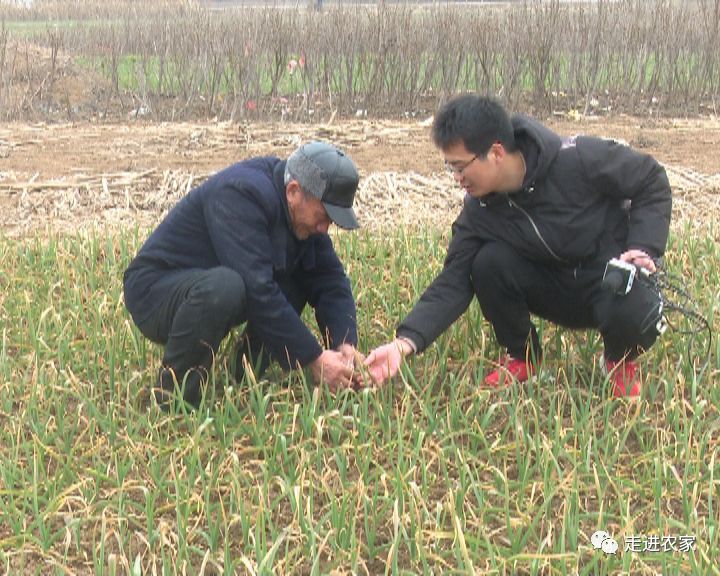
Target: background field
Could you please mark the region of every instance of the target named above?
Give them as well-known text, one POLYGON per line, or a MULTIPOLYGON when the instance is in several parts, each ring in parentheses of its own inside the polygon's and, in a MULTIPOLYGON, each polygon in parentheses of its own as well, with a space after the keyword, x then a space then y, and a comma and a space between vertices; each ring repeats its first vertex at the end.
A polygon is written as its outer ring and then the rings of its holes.
POLYGON ((652 116, 715 114, 720 90, 720 12, 716 1, 633 0, 590 2, 551 0, 504 3, 426 3, 385 2, 361 4, 330 2, 324 10, 313 9, 314 3, 245 5, 214 11, 192 0, 119 1, 42 0, 28 10, 0 4, 0 111, 5 118, 53 119, 104 118, 131 115, 166 120, 198 118, 324 121, 335 115, 414 117, 430 113, 452 93, 469 90, 498 94, 512 106, 545 115, 560 111, 599 115, 623 111, 652 116))
MULTIPOLYGON (((384 390, 331 396, 294 375, 272 371, 261 381, 233 382, 228 361, 235 333, 222 349, 203 408, 192 414, 160 414, 147 397, 162 351, 139 336, 123 307, 120 276, 149 230, 173 203, 209 174, 237 160, 259 154, 285 155, 306 138, 336 141, 355 158, 363 175, 358 207, 363 230, 334 235, 359 301, 361 345, 368 349, 386 340, 442 263, 449 225, 462 199, 429 140, 428 119, 443 95, 433 91, 407 91, 394 109, 388 83, 377 94, 364 85, 358 96, 323 89, 314 118, 301 105, 307 89, 291 82, 283 59, 277 88, 259 82, 257 97, 233 100, 226 92, 210 107, 205 85, 197 84, 184 95, 142 88, 137 72, 157 54, 120 49, 159 18, 135 30, 138 3, 36 2, 34 12, 3 11, 6 43, 0 62, 0 169, 0 574, 719 574, 720 343, 703 332, 690 336, 680 318, 644 359, 646 383, 641 402, 613 401, 598 364, 601 347, 596 335, 540 327, 547 354, 543 375, 530 385, 489 393, 476 385, 500 353, 476 305, 427 352, 407 365, 400 378, 384 390), (634 535, 652 549, 652 538, 694 536, 694 550, 624 550, 634 535), (615 557, 593 549, 589 536, 597 529, 607 530, 621 545, 615 557), (118 84, 111 83, 114 53, 118 84), (94 43, 105 34, 104 53, 94 43)), ((701 93, 691 92, 681 118, 658 87, 659 107, 644 92, 623 115, 580 90, 571 99, 535 94, 532 82, 509 99, 518 110, 535 112, 561 134, 588 133, 621 139, 657 157, 666 166, 674 191, 674 216, 667 270, 679 278, 717 334, 720 303, 720 235, 715 221, 720 205, 720 122, 711 110, 718 91, 715 71, 701 93)), ((178 39, 197 15, 196 8, 158 3, 170 15, 167 36, 178 39)), ((653 25, 682 26, 678 4, 666 2, 654 13, 653 25)), ((714 21, 709 11, 700 25, 712 47, 714 21)), ((717 10, 717 3, 699 2, 692 6, 717 10)), ((409 17, 401 7, 388 21, 409 17)))

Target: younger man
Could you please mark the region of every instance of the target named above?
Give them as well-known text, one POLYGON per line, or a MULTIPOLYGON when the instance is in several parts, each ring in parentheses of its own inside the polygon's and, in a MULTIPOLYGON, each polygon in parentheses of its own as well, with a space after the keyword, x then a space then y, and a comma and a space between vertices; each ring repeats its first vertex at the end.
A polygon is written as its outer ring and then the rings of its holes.
POLYGON ((434 142, 442 152, 448 170, 467 193, 463 209, 453 226, 453 234, 443 269, 397 329, 395 340, 374 350, 365 361, 377 385, 396 374, 405 355, 422 352, 465 311, 474 295, 478 300, 485 318, 492 324, 497 340, 508 353, 484 379, 484 385, 492 387, 515 380, 523 382, 536 372, 542 360, 541 345, 530 313, 570 328, 595 328, 603 335, 605 365, 612 378, 614 396, 638 396, 641 389, 636 357, 655 342, 661 309, 659 294, 645 282, 635 281, 627 295, 603 287, 603 275, 609 260, 615 258, 653 274, 666 246, 671 215, 671 191, 664 169, 652 158, 613 141, 590 137, 561 137, 534 120, 523 116, 510 117, 500 104, 486 97, 467 95, 450 101, 437 114, 432 131, 434 142))

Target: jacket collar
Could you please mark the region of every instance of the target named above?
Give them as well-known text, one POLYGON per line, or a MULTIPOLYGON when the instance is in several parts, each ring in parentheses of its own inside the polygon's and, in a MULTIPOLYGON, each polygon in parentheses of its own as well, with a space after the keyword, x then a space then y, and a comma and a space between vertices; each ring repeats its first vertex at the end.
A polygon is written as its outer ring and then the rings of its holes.
POLYGON ((288 229, 292 232, 291 222, 287 200, 286 189, 284 181, 284 177, 286 162, 287 161, 283 160, 276 164, 273 171, 273 183, 282 205, 285 218, 285 223, 288 229))
POLYGON ((560 136, 536 120, 523 115, 515 115, 512 120, 516 143, 524 158, 526 166, 526 171, 522 189, 528 188, 535 181, 543 178, 560 150, 562 143, 560 136))
POLYGON ((306 269, 314 268, 315 258, 315 252, 311 248, 313 242, 306 240, 300 240, 295 236, 291 223, 284 180, 286 161, 282 160, 274 166, 272 179, 275 190, 279 197, 282 206, 283 220, 279 223, 278 230, 274 237, 274 251, 273 260, 276 271, 285 271, 289 268, 294 269, 301 260, 306 269))

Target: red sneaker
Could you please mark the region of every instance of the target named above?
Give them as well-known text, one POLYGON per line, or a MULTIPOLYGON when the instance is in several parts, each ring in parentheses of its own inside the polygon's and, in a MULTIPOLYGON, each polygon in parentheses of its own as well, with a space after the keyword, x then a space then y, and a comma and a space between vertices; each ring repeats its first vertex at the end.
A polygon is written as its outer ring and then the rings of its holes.
POLYGON ((507 354, 498 365, 498 368, 490 373, 485 377, 483 382, 484 386, 495 388, 499 386, 509 384, 514 380, 521 383, 526 381, 537 372, 537 365, 531 362, 514 358, 507 354))
POLYGON ((615 398, 626 397, 639 397, 641 388, 641 376, 639 367, 636 362, 628 360, 623 360, 616 362, 606 360, 605 364, 609 377, 613 384, 613 394, 615 398))

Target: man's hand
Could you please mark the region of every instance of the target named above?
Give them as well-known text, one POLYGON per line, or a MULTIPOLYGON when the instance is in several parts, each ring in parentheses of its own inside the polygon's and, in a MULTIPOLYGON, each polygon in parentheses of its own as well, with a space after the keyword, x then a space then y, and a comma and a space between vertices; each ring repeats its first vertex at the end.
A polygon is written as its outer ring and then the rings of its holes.
POLYGON ((344 388, 352 387, 353 383, 353 377, 355 373, 354 362, 354 354, 350 357, 347 350, 343 351, 325 350, 318 358, 309 365, 314 379, 317 384, 326 383, 331 392, 335 393, 344 388))
POLYGON ((341 353, 348 364, 354 366, 354 372, 352 378, 354 387, 359 389, 365 386, 365 380, 363 375, 365 356, 350 344, 345 343, 337 347, 337 351, 341 353))
POLYGON ((347 360, 357 361, 359 358, 361 361, 365 359, 360 352, 351 344, 344 343, 335 349, 342 354, 347 360))
POLYGON ((365 360, 365 364, 368 368, 371 377, 376 385, 381 386, 388 379, 396 375, 402 362, 403 357, 413 352, 413 349, 407 341, 399 339, 395 339, 394 341, 378 347, 371 352, 365 360))
POLYGON ((656 272, 656 266, 654 260, 644 251, 637 249, 631 249, 620 255, 619 260, 629 263, 647 270, 651 274, 656 272))

